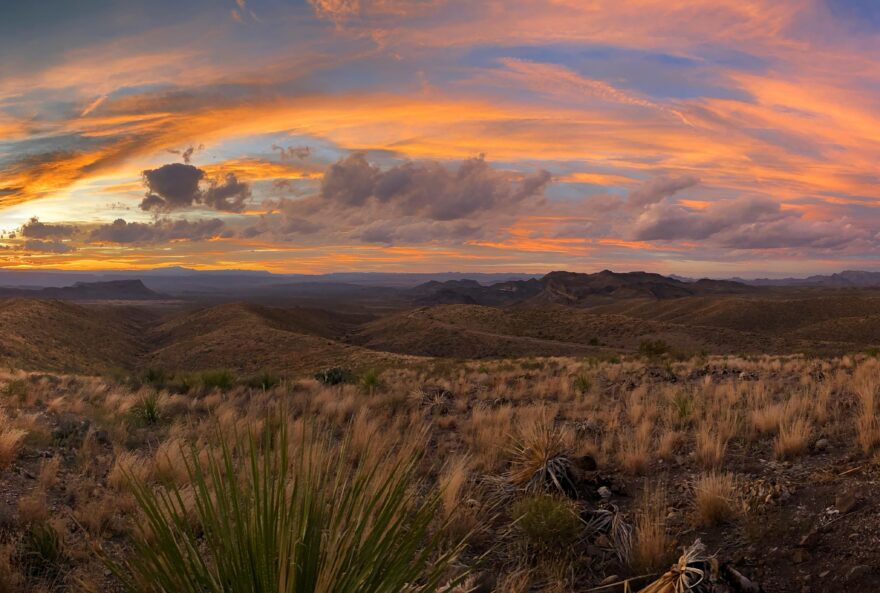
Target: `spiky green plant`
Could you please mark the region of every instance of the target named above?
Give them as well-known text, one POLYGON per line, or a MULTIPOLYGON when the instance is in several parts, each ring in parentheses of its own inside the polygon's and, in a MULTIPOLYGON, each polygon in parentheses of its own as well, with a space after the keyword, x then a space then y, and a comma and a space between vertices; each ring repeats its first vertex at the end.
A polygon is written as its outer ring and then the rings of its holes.
POLYGON ((143 593, 430 593, 449 583, 450 568, 464 546, 461 541, 442 550, 443 530, 431 530, 432 520, 439 511, 439 492, 418 496, 413 480, 416 458, 352 462, 346 449, 334 451, 325 437, 305 436, 291 455, 285 422, 281 422, 278 432, 232 439, 232 446, 222 439, 216 455, 202 456, 193 448, 185 455, 193 503, 187 506, 183 488, 173 485, 156 488, 133 479, 130 485, 144 517, 140 535, 135 540, 133 555, 121 564, 106 559, 108 567, 121 581, 126 592, 143 593))
POLYGON ((382 386, 381 371, 374 369, 370 369, 361 377, 360 382, 362 387, 368 394, 373 395, 376 389, 380 388, 382 386))

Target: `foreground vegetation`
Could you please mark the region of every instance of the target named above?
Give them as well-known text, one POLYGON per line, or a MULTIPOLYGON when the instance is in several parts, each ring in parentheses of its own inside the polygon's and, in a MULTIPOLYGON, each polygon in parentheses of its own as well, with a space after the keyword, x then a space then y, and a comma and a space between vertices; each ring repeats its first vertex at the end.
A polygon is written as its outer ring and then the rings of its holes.
POLYGON ((768 591, 871 589, 877 577, 863 569, 880 561, 872 539, 880 520, 870 485, 880 471, 879 361, 867 356, 822 360, 795 358, 703 358, 674 362, 659 355, 637 360, 560 358, 464 363, 429 363, 357 374, 330 368, 311 378, 285 379, 265 374, 239 378, 222 371, 183 378, 155 371, 133 379, 45 375, 10 371, 0 374, 0 591, 472 591, 494 592, 624 590, 673 590, 675 578, 732 583, 744 574, 768 591), (681 571, 666 572, 686 548, 681 571))

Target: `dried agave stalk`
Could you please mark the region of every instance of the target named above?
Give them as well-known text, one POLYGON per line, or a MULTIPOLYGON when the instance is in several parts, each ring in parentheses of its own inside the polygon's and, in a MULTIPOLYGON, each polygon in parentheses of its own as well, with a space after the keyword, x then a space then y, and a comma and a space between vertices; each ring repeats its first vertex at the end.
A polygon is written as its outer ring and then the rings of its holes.
POLYGON ((711 591, 712 582, 716 581, 718 570, 718 564, 714 557, 707 556, 705 546, 698 538, 691 546, 684 551, 677 563, 655 581, 639 591, 639 593, 698 593, 711 591))

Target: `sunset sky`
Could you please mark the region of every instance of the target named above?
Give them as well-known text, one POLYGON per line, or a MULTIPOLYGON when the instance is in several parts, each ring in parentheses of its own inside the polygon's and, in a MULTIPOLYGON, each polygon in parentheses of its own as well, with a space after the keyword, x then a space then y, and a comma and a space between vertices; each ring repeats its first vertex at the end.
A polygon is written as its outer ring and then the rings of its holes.
POLYGON ((880 2, 873 0, 449 0, 45 0, 3 3, 0 32, 0 266, 13 268, 138 269, 173 265, 317 273, 339 271, 454 271, 645 270, 696 276, 783 276, 880 267, 880 2))

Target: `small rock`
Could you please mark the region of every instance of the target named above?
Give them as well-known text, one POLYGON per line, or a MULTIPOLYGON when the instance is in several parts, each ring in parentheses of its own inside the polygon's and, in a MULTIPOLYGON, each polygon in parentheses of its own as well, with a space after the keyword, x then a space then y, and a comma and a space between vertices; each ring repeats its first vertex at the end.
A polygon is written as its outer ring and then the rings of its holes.
POLYGON ((606 499, 606 500, 611 498, 612 497, 612 493, 610 489, 605 486, 602 486, 598 488, 597 492, 601 498, 606 499))
POLYGON ((815 451, 822 452, 828 450, 829 442, 827 438, 819 438, 814 445, 815 451))
POLYGON ((846 577, 846 581, 849 582, 857 580, 866 575, 870 572, 870 567, 866 565, 856 565, 851 568, 847 573, 846 577))
POLYGON ((835 498, 835 508, 842 514, 846 514, 852 511, 856 507, 858 500, 854 493, 849 491, 845 491, 837 494, 835 498))

